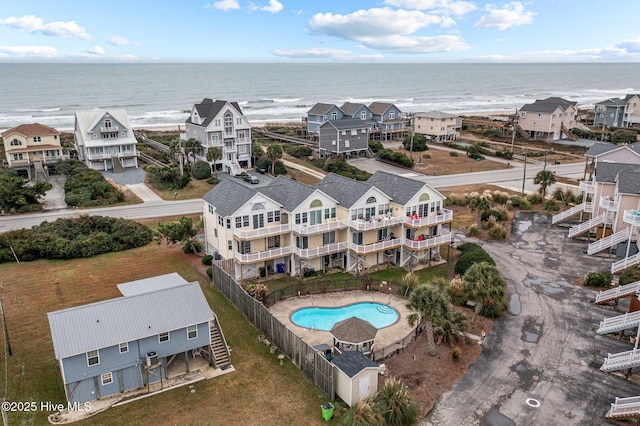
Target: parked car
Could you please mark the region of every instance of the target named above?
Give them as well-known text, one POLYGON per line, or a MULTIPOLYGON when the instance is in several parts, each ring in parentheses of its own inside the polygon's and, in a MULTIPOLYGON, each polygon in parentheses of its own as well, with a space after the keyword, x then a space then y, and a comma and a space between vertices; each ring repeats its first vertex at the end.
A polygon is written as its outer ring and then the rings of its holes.
POLYGON ((248 182, 252 184, 258 184, 259 182, 259 178, 255 176, 251 175, 248 175, 244 176, 244 181, 248 182))

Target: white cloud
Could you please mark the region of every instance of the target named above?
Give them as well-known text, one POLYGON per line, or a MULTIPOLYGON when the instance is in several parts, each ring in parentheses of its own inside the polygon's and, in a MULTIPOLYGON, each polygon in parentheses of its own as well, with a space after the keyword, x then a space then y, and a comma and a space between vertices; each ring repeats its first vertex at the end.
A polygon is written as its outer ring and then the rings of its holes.
POLYGON ((253 11, 262 11, 272 13, 276 13, 280 12, 283 8, 283 5, 277 0, 269 0, 269 4, 265 6, 261 6, 254 3, 250 3, 249 5, 249 9, 253 11))
POLYGON ((216 9, 226 11, 240 8, 240 6, 237 0, 222 0, 211 4, 207 4, 205 5, 205 9, 216 9))
POLYGON ((8 25, 31 33, 38 32, 45 35, 70 38, 77 38, 83 40, 92 40, 92 37, 86 32, 84 28, 80 26, 74 21, 57 21, 46 23, 43 22, 42 18, 39 18, 34 15, 27 15, 19 18, 15 17, 9 17, 4 19, 0 19, 0 24, 8 25))
POLYGON ((105 54, 105 49, 100 46, 95 46, 87 50, 87 53, 91 55, 101 56, 105 54))
POLYGON ((500 30, 504 30, 514 26, 518 26, 532 23, 535 12, 525 10, 522 2, 512 2, 502 6, 502 9, 492 5, 488 5, 484 8, 488 13, 481 18, 475 25, 476 28, 494 28, 500 30))
POLYGON ((297 10, 292 10, 292 13, 297 16, 301 15, 303 12, 302 8, 297 10))
POLYGON ((33 57, 45 59, 51 59, 56 58, 60 56, 56 48, 48 46, 0 46, 0 53, 4 54, 4 56, 33 57))
POLYGON ((429 10, 442 14, 463 15, 477 9, 477 7, 472 3, 464 1, 438 0, 386 0, 382 3, 392 6, 418 10, 429 10))
POLYGON ((289 50, 275 49, 271 51, 275 56, 299 59, 316 59, 331 58, 333 59, 348 56, 351 52, 348 50, 324 48, 310 48, 306 49, 295 49, 289 50))
POLYGON ((411 54, 459 51, 471 50, 471 47, 459 37, 454 35, 446 35, 429 37, 425 36, 409 36, 395 35, 386 37, 361 39, 362 44, 370 48, 395 53, 407 53, 411 54))
POLYGON ((640 36, 639 36, 634 39, 626 40, 617 44, 616 46, 622 49, 628 53, 640 53, 640 36))
POLYGON ((117 36, 111 36, 108 40, 109 43, 115 46, 137 46, 140 44, 132 42, 126 38, 125 37, 117 36))

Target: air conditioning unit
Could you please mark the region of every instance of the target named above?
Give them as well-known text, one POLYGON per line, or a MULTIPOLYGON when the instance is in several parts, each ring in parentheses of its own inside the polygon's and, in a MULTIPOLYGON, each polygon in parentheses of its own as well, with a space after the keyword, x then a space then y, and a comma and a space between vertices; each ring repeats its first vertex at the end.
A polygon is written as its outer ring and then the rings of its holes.
POLYGON ((146 355, 146 362, 148 367, 149 367, 158 363, 158 357, 156 352, 148 352, 146 355))

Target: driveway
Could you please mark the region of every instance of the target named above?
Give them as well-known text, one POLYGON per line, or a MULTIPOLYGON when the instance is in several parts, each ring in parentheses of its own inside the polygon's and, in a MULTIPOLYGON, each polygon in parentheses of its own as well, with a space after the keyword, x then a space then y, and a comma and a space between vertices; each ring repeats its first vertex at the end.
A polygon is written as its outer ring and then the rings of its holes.
POLYGON ((566 228, 551 227, 550 215, 520 211, 513 223, 513 234, 506 243, 487 243, 482 245, 491 255, 507 280, 509 287, 510 311, 497 321, 484 343, 485 348, 475 363, 451 391, 445 394, 421 425, 609 425, 603 418, 615 397, 640 396, 640 387, 627 380, 598 371, 608 352, 614 353, 632 349, 629 343, 598 335, 592 330, 603 318, 618 315, 611 308, 593 305, 594 292, 574 285, 574 279, 592 271, 608 269, 612 260, 585 255, 586 242, 566 239, 566 228), (534 408, 526 404, 528 397, 537 400, 540 407, 534 408))

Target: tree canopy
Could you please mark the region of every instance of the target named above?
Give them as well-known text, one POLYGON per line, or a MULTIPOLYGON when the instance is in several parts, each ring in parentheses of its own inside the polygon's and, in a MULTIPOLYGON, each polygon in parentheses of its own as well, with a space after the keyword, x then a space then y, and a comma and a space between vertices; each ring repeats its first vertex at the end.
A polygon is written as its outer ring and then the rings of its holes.
POLYGON ((17 213, 37 211, 43 210, 40 201, 48 190, 52 188, 51 184, 47 182, 37 182, 31 185, 24 179, 18 176, 16 171, 10 168, 0 169, 0 205, 5 212, 12 213, 17 213))

